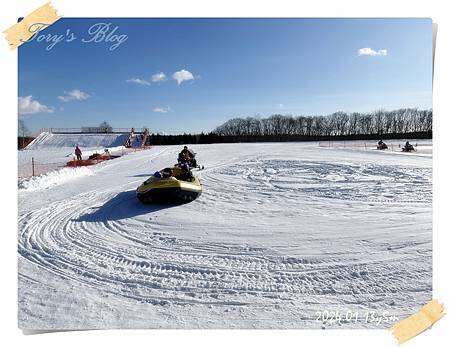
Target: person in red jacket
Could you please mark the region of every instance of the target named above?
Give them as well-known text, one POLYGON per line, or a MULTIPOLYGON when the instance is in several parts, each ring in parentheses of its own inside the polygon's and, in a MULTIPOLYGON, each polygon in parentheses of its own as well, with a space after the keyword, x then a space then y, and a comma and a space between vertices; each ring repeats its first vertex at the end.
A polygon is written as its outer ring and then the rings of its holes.
POLYGON ((75 154, 77 158, 77 160, 82 160, 82 153, 79 147, 78 148, 78 144, 75 149, 75 154))

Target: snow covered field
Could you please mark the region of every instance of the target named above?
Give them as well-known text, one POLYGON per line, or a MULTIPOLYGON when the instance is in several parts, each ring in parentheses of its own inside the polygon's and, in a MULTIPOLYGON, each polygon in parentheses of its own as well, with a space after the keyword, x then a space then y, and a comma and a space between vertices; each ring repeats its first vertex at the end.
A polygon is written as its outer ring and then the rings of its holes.
POLYGON ((429 149, 415 153, 405 153, 347 148, 319 147, 317 143, 218 144, 192 146, 205 170, 198 172, 204 192, 195 202, 183 205, 141 205, 135 196, 135 188, 153 172, 174 163, 181 146, 162 146, 135 153, 88 168, 81 174, 58 172, 48 185, 48 178, 34 178, 31 184, 19 187, 19 326, 23 329, 164 328, 257 328, 388 327, 394 322, 368 323, 365 315, 372 310, 377 317, 384 314, 402 319, 432 298, 432 167, 431 144, 429 149), (325 311, 352 312, 353 321, 323 322, 317 316, 325 311))

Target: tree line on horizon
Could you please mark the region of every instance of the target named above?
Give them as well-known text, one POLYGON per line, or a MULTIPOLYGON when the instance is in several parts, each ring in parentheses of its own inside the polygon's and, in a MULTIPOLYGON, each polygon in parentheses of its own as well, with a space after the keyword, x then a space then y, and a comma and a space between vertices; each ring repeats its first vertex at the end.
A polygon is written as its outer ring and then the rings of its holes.
POLYGON ((391 111, 382 110, 365 113, 354 112, 350 113, 339 111, 326 116, 297 116, 276 114, 266 118, 255 117, 237 118, 230 119, 209 133, 172 135, 152 134, 148 137, 148 144, 157 145, 190 144, 249 142, 298 141, 351 140, 407 139, 432 138, 432 110, 420 110, 416 108, 404 108, 391 111))
POLYGON ((325 116, 297 116, 276 114, 267 118, 251 117, 230 119, 215 129, 212 133, 222 136, 250 137, 279 136, 331 137, 335 136, 339 137, 365 135, 375 135, 392 134, 427 133, 432 134, 432 110, 420 110, 416 108, 403 108, 390 111, 381 110, 365 113, 354 112, 350 113, 341 111, 325 116))
MULTIPOLYGON (((146 140, 148 145, 206 144, 213 143, 252 142, 275 141, 317 141, 334 139, 339 140, 373 140, 377 139, 432 138, 432 110, 420 110, 416 108, 403 108, 390 111, 381 110, 367 113, 354 112, 350 113, 339 111, 326 116, 297 116, 276 114, 266 118, 257 117, 235 118, 228 120, 210 133, 169 135, 150 133, 146 140)), ((29 137, 29 132, 23 120, 19 120, 19 149, 23 147, 35 137, 29 137)), ((112 131, 111 125, 105 121, 99 126, 112 131)))

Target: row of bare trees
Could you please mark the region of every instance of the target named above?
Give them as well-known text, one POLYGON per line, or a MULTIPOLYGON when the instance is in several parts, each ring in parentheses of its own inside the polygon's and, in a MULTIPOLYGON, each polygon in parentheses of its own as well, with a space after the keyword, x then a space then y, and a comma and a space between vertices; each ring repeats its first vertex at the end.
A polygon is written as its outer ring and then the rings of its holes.
POLYGON ((268 118, 260 118, 252 117, 231 119, 215 129, 214 133, 224 136, 274 136, 289 135, 312 136, 333 136, 387 134, 401 134, 427 132, 432 132, 432 110, 421 110, 409 108, 405 108, 391 111, 386 111, 382 110, 368 113, 358 113, 336 112, 327 116, 296 116, 274 115, 268 118))

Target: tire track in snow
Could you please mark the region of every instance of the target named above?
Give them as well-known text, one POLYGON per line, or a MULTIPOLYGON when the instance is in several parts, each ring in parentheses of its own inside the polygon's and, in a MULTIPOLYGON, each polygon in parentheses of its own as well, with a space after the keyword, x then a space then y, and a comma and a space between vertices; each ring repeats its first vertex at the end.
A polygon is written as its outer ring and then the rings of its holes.
POLYGON ((432 202, 431 168, 402 167, 389 165, 364 164, 358 165, 352 164, 294 160, 264 160, 260 158, 255 158, 239 165, 231 165, 215 173, 215 177, 209 177, 216 184, 224 186, 224 192, 229 181, 239 175, 243 180, 232 183, 243 189, 250 185, 254 194, 277 197, 295 196, 299 194, 323 198, 374 203, 423 203, 428 204, 432 202))
MULTIPOLYGON (((286 327, 287 321, 298 322, 297 327, 318 326, 312 320, 315 311, 334 308, 392 310, 404 315, 410 311, 412 303, 426 302, 431 294, 431 206, 430 202, 431 169, 419 170, 411 160, 412 167, 394 168, 362 163, 357 158, 350 164, 315 160, 323 154, 307 149, 302 161, 286 152, 262 155, 260 146, 203 147, 205 170, 199 171, 204 189, 201 198, 188 205, 151 207, 140 205, 131 190, 143 181, 144 172, 151 172, 173 162, 178 150, 172 147, 127 156, 94 168, 97 174, 82 191, 95 186, 95 193, 85 193, 63 200, 70 192, 59 192, 49 208, 40 203, 35 211, 24 205, 19 218, 19 305, 22 322, 31 319, 50 321, 52 327, 62 325, 54 311, 69 313, 70 327, 86 321, 85 308, 73 307, 73 300, 95 308, 97 302, 110 306, 116 320, 117 312, 132 311, 132 315, 122 327, 150 319, 149 311, 170 315, 172 322, 204 321, 228 319, 227 312, 240 311, 239 320, 254 320, 257 327, 286 327), (378 180, 398 190, 396 196, 389 198, 375 185, 378 180), (368 207, 384 200, 392 205, 386 210, 368 207), (219 307, 224 305, 247 305, 249 308, 219 307), (149 307, 147 303, 169 307, 149 307), (180 319, 182 311, 188 316, 180 319), (271 321, 260 325, 266 319, 271 321)), ((263 152, 272 152, 272 145, 263 152)))
MULTIPOLYGON (((397 262, 381 261, 351 263, 340 257, 292 257, 278 256, 264 248, 184 239, 169 233, 171 225, 161 225, 151 216, 171 206, 160 207, 148 214, 148 207, 139 204, 132 191, 118 194, 111 192, 81 194, 72 199, 60 201, 51 206, 28 212, 19 218, 19 254, 27 260, 56 274, 94 287, 100 290, 155 304, 178 303, 196 303, 222 305, 269 304, 280 299, 291 300, 303 295, 361 295, 370 297, 388 292, 404 292, 429 289, 423 279, 430 271, 428 262, 419 263, 416 272, 408 272, 409 264, 401 259, 397 262)), ((221 189, 221 173, 225 175, 230 166, 218 164, 205 173, 206 179, 221 189)), ((280 174, 280 166, 276 168, 265 167, 263 181, 267 186, 277 190, 276 179, 280 174)), ((244 179, 258 181, 261 173, 250 165, 241 168, 244 179)), ((419 256, 430 256, 431 249, 419 256)), ((228 194, 240 195, 238 191, 232 192, 228 194)), ((289 172, 290 164, 285 168, 289 172)))

